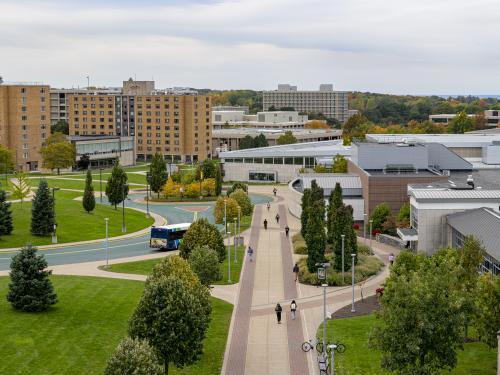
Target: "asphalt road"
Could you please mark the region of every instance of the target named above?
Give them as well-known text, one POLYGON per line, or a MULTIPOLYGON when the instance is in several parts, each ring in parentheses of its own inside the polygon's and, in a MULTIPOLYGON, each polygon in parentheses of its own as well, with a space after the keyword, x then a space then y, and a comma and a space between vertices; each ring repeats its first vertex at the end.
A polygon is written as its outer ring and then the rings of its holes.
MULTIPOLYGON (((86 245, 68 246, 50 250, 40 250, 45 256, 49 265, 54 265, 69 264, 103 260, 106 258, 104 241, 101 243, 95 243, 86 245)), ((166 218, 169 224, 185 222, 192 222, 194 213, 188 209, 190 205, 205 206, 206 210, 198 213, 198 217, 206 217, 213 223, 213 202, 201 202, 199 203, 161 204, 149 204, 150 211, 158 214, 166 218)), ((158 250, 149 248, 149 233, 142 236, 128 239, 111 241, 109 243, 109 258, 113 259, 144 255, 157 252, 158 250)), ((9 270, 11 259, 17 252, 0 252, 0 271, 9 270)), ((125 206, 139 208, 145 210, 147 205, 135 202, 133 201, 142 195, 131 195, 129 200, 127 200, 125 206)), ((251 195, 252 201, 257 204, 267 202, 269 198, 258 195, 251 195)), ((105 231, 103 222, 103 236, 105 231)), ((104 200, 103 204, 107 204, 104 200)))

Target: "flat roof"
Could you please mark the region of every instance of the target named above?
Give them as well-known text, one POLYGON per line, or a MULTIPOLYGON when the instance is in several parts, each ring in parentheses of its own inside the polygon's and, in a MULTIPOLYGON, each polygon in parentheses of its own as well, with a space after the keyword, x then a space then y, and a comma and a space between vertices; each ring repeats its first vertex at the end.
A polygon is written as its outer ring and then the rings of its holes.
POLYGON ((312 173, 310 174, 302 174, 297 178, 302 181, 302 185, 304 189, 310 188, 313 180, 317 180, 316 181, 320 187, 326 188, 330 188, 334 190, 336 183, 339 183, 343 189, 362 189, 361 179, 358 175, 346 174, 316 174, 312 173))
POLYGON ((479 199, 484 200, 500 200, 500 190, 472 189, 463 189, 441 188, 432 187, 430 188, 412 185, 408 185, 408 193, 416 199, 421 200, 475 200, 479 199))
POLYGON ((494 141, 500 141, 500 133, 467 133, 463 134, 366 134, 366 139, 380 143, 400 143, 404 142, 429 143, 439 143, 447 147, 482 147, 490 144, 494 141))
POLYGON ((258 135, 262 133, 265 135, 281 135, 287 132, 293 132, 291 133, 297 136, 314 135, 322 136, 320 135, 336 136, 340 136, 342 133, 342 131, 337 129, 305 129, 301 128, 295 129, 265 128, 227 128, 223 129, 216 129, 212 130, 212 137, 238 136, 239 135, 244 136, 249 135, 253 136, 258 135))

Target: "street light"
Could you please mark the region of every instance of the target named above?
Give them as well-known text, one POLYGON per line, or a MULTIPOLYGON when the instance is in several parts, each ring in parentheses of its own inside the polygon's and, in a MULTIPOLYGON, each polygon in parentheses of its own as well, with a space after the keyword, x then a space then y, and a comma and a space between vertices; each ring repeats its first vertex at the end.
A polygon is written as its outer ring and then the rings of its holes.
POLYGON ((53 207, 53 221, 54 219, 53 230, 52 243, 56 244, 57 242, 57 235, 56 231, 57 227, 56 217, 55 200, 55 191, 57 191, 61 189, 57 187, 54 187, 50 189, 52 189, 53 207))
POLYGON ((356 254, 352 253, 354 254, 351 254, 352 259, 352 263, 351 267, 352 271, 352 306, 351 311, 352 313, 356 312, 354 303, 355 285, 355 260, 356 254))
POLYGON ((342 276, 343 284, 344 282, 344 272, 345 268, 344 263, 344 251, 345 235, 343 234, 341 235, 342 245, 342 276))
POLYGON ((318 267, 317 271, 319 280, 323 280, 323 284, 322 283, 323 291, 323 300, 324 304, 323 309, 323 352, 326 357, 326 317, 327 313, 326 312, 326 288, 328 284, 324 282, 325 279, 326 281, 326 270, 330 265, 330 263, 316 263, 315 265, 318 267))
POLYGON ((228 251, 227 249, 228 257, 228 284, 231 283, 231 270, 230 263, 231 265, 230 258, 230 253, 231 255, 230 246, 230 236, 231 232, 226 232, 226 233, 228 240, 228 251))
POLYGON ((228 200, 224 199, 224 230, 226 237, 227 235, 227 220, 226 222, 227 218, 227 201, 228 200))
POLYGON ((373 219, 370 219, 369 224, 370 222, 370 234, 369 232, 370 238, 370 251, 371 255, 373 255, 372 240, 372 231, 373 219))
POLYGON ((237 255, 236 251, 237 233, 236 228, 237 230, 237 226, 236 217, 234 220, 234 234, 235 232, 234 241, 234 263, 237 263, 237 255))
POLYGON ((151 173, 149 172, 147 172, 146 177, 147 182, 146 189, 146 198, 147 210, 146 217, 148 217, 150 216, 149 209, 149 186, 151 179, 151 173))
POLYGON ((106 258, 106 270, 109 266, 109 250, 108 231, 108 226, 109 218, 105 218, 105 233, 106 235, 105 240, 106 258))
POLYGON ((124 233, 126 232, 125 215, 125 195, 126 195, 125 191, 128 187, 128 183, 127 185, 126 183, 122 185, 122 225, 122 233, 124 233))
POLYGON ((330 374, 333 375, 334 375, 334 369, 335 359, 334 354, 337 347, 337 345, 335 344, 331 344, 327 346, 330 349, 331 353, 331 367, 330 374))
POLYGON ((102 174, 103 168, 99 168, 100 174, 100 202, 101 204, 103 200, 102 191, 102 174))
POLYGON ((364 245, 366 245, 366 223, 367 215, 366 213, 362 214, 364 215, 363 223, 364 229, 364 238, 363 236, 364 245))

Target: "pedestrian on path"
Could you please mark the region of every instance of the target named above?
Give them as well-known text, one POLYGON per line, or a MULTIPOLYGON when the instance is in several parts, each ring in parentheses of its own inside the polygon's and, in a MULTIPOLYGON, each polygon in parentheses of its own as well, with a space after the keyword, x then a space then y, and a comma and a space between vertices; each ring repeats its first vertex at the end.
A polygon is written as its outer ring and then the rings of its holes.
POLYGON ((281 318, 282 308, 280 304, 278 302, 275 308, 276 316, 277 316, 277 320, 278 324, 281 324, 281 318))
POLYGON ((269 212, 270 208, 270 204, 268 201, 267 205, 267 209, 269 212))
POLYGON ((279 214, 276 214, 276 218, 275 216, 276 220, 276 221, 279 225, 279 221, 280 217, 279 214))
POLYGON ((298 279, 299 268, 298 263, 295 263, 294 268, 293 266, 293 271, 295 275, 295 281, 299 280, 298 279))
POLYGON ((250 262, 254 261, 253 260, 252 256, 253 254, 253 248, 252 250, 251 246, 249 246, 247 252, 250 262))
POLYGON ((267 225, 268 223, 266 218, 263 223, 264 225, 265 230, 267 230, 267 225))
POLYGON ((391 266, 393 265, 394 261, 395 258, 393 253, 392 252, 389 256, 389 261, 391 266))
POLYGON ((295 301, 296 300, 292 300, 290 307, 291 311, 291 314, 292 320, 295 320, 296 316, 297 305, 295 301))
POLYGON ((286 237, 289 237, 289 231, 290 229, 288 225, 286 225, 285 229, 286 237))
POLYGON ((276 187, 275 189, 274 187, 273 192, 275 197, 276 197, 277 191, 276 187))

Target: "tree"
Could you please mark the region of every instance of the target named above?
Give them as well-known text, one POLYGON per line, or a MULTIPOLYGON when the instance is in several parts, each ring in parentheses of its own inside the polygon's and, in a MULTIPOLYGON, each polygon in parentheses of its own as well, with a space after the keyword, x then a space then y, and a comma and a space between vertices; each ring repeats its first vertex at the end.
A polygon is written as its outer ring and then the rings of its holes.
POLYGON ((481 113, 477 113, 474 118, 474 125, 473 123, 474 130, 482 130, 487 128, 488 124, 488 119, 487 121, 485 114, 484 116, 484 112, 479 112, 481 113))
POLYGON ((200 179, 215 178, 216 176, 216 169, 220 167, 219 166, 217 161, 213 159, 206 159, 198 165, 196 175, 196 177, 199 181, 200 179))
POLYGON ((458 133, 464 133, 473 130, 474 123, 473 119, 469 117, 465 111, 461 111, 450 121, 449 126, 449 132, 457 134, 458 133))
POLYGON ((220 196, 222 191, 222 174, 220 168, 220 166, 218 165, 216 170, 215 181, 215 194, 216 196, 220 196))
POLYGON ((215 225, 209 223, 207 219, 203 218, 193 222, 185 234, 179 248, 179 253, 182 258, 188 259, 191 252, 194 248, 205 245, 217 252, 219 262, 222 262, 226 256, 226 250, 223 237, 215 225))
MULTIPOLYGON (((304 238, 306 243, 308 256, 307 259, 307 266, 310 273, 315 272, 317 268, 316 263, 323 263, 325 260, 324 254, 326 245, 326 237, 324 229, 324 218, 318 214, 312 214, 314 215, 309 215, 307 225, 307 230, 304 238)), ((317 212, 321 210, 319 201, 314 201, 311 207, 311 212, 317 212)))
POLYGON ((192 250, 189 256, 188 261, 191 268, 198 277, 200 281, 203 285, 208 286, 213 282, 221 279, 222 275, 221 271, 219 267, 219 261, 218 256, 216 251, 207 246, 198 246, 192 250))
POLYGON ((401 207, 397 215, 396 220, 396 225, 401 228, 406 228, 410 226, 410 204, 406 201, 401 207))
POLYGON ((67 135, 69 135, 69 124, 64 120, 59 120, 57 123, 51 126, 51 133, 61 133, 67 135))
POLYGON ((6 201, 6 193, 4 190, 0 190, 0 235, 11 235, 13 228, 13 220, 12 216, 11 203, 6 201))
POLYGON ((293 134, 291 131, 286 131, 285 133, 278 137, 277 141, 275 142, 279 145, 293 144, 297 143, 297 139, 293 134))
POLYGON ((309 218, 310 212, 310 208, 311 190, 309 189, 305 189, 302 196, 301 203, 301 234, 304 238, 307 231, 307 225, 309 218))
POLYGON ((188 284, 188 286, 192 288, 196 287, 199 283, 199 279, 190 266, 187 260, 179 256, 171 256, 163 258, 159 263, 156 263, 151 274, 146 281, 146 285, 155 280, 172 276, 175 276, 179 278, 184 282, 188 284))
POLYGON ((237 190, 237 189, 241 189, 242 190, 246 193, 248 192, 248 185, 243 182, 241 182, 237 181, 236 183, 235 181, 231 187, 227 189, 226 194, 228 196, 233 192, 237 190))
POLYGON ((337 228, 333 227, 336 225, 336 220, 337 210, 344 206, 343 202, 342 189, 340 183, 337 182, 329 197, 329 202, 327 212, 327 225, 328 241, 331 245, 335 241, 337 228))
POLYGON ((476 303, 478 313, 475 324, 480 340, 486 344, 491 348, 497 347, 497 339, 496 335, 500 325, 500 305, 498 301, 500 301, 500 277, 489 274, 484 274, 479 278, 478 289, 478 297, 476 303))
POLYGON ((76 163, 76 168, 79 170, 85 170, 89 168, 90 164, 90 157, 86 154, 84 154, 80 156, 76 163))
POLYGON ((440 369, 450 369, 456 366, 457 360, 456 348, 461 347, 464 318, 461 309, 461 302, 460 293, 452 286, 457 282, 455 268, 449 267, 444 263, 435 262, 431 257, 420 262, 421 266, 415 271, 399 276, 392 274, 381 299, 381 309, 379 317, 381 324, 375 327, 369 340, 373 346, 382 352, 381 365, 383 369, 401 374, 429 374, 440 373, 440 369))
POLYGON ((153 349, 146 340, 138 339, 133 339, 129 337, 125 337, 120 343, 113 354, 108 360, 106 368, 104 372, 105 375, 161 375, 164 373, 164 369, 160 366, 159 361, 153 349))
POLYGON ((216 179, 214 178, 207 178, 203 180, 201 184, 202 194, 204 196, 215 196, 216 188, 216 179))
POLYGON ((116 160, 113 167, 111 175, 108 179, 105 191, 107 197, 109 202, 117 209, 117 205, 121 203, 128 195, 129 188, 127 184, 128 179, 127 175, 123 169, 119 164, 119 160, 116 160))
POLYGON ((384 228, 384 223, 387 221, 391 214, 390 206, 386 203, 381 203, 375 207, 370 216, 370 220, 373 220, 372 226, 372 230, 377 230, 382 231, 384 228))
POLYGON ((317 120, 314 120, 307 122, 304 127, 304 128, 309 129, 329 129, 330 127, 328 124, 323 121, 317 120))
POLYGON ((54 202, 46 180, 41 179, 38 188, 33 199, 32 206, 31 231, 32 235, 47 236, 52 233, 55 224, 54 213, 54 202))
POLYGON ((166 198, 167 197, 180 197, 181 195, 180 191, 181 185, 173 181, 173 179, 171 175, 167 180, 167 181, 163 188, 163 192, 166 198))
POLYGON ((13 158, 13 154, 11 150, 7 148, 2 145, 0 145, 0 173, 4 174, 6 173, 10 173, 14 168, 13 158))
POLYGON ((75 164, 76 154, 75 146, 71 142, 67 141, 65 136, 60 133, 53 133, 47 140, 42 147, 41 152, 44 167, 52 170, 57 169, 57 174, 60 174, 60 168, 69 168, 75 164))
POLYGON ((317 202, 318 204, 317 209, 318 207, 318 211, 313 211, 315 215, 319 215, 324 222, 325 214, 325 209, 324 190, 317 184, 316 180, 312 180, 311 185, 311 206, 315 204, 317 202))
POLYGON ((168 176, 167 169, 167 165, 163 157, 160 153, 155 153, 155 154, 150 165, 150 179, 148 182, 150 185, 152 191, 157 193, 158 199, 164 186, 167 181, 168 176))
POLYGON ((253 205, 249 197, 245 192, 245 191, 241 189, 237 189, 231 193, 229 197, 235 200, 239 206, 241 210, 241 214, 244 215, 251 215, 253 210, 253 205))
POLYGON ((167 277, 153 278, 145 286, 143 294, 130 322, 129 333, 132 338, 146 339, 154 349, 157 356, 163 361, 165 373, 167 375, 170 362, 181 368, 197 361, 203 352, 203 343, 210 320, 211 308, 208 289, 200 284, 198 280, 194 287, 174 274, 167 277))
POLYGON ((37 312, 44 311, 57 302, 57 297, 49 277, 51 271, 46 270, 47 263, 43 255, 37 255, 37 249, 29 245, 22 248, 18 254, 12 258, 11 266, 9 289, 7 296, 7 301, 11 303, 12 307, 17 310, 27 312, 37 312))
POLYGON ((96 202, 95 203, 94 189, 92 183, 92 175, 90 171, 91 170, 87 170, 86 181, 84 193, 82 201, 83 206, 84 210, 88 213, 89 213, 94 210, 96 202))
POLYGON ((268 142, 263 133, 260 133, 259 135, 254 138, 254 147, 266 147, 268 146, 268 142))
POLYGON ((21 172, 15 174, 15 179, 12 184, 12 198, 21 200, 21 205, 22 207, 23 200, 29 196, 31 190, 30 186, 29 181, 26 174, 21 172))
POLYGON ((228 198, 219 197, 216 202, 214 212, 215 223, 220 224, 224 223, 225 212, 226 213, 227 223, 225 224, 229 225, 233 220, 237 219, 238 215, 238 204, 236 200, 232 198, 228 197, 228 198))
POLYGON ((249 149, 257 147, 255 145, 254 138, 249 135, 246 135, 246 136, 239 140, 239 149, 249 149))
POLYGON ((348 165, 347 160, 343 155, 337 154, 336 154, 333 160, 333 164, 332 169, 333 173, 347 173, 348 171, 348 165))

